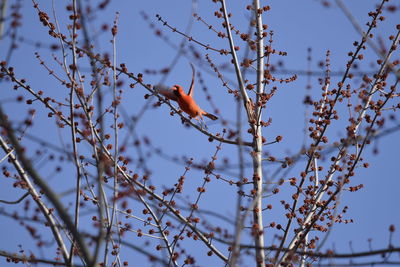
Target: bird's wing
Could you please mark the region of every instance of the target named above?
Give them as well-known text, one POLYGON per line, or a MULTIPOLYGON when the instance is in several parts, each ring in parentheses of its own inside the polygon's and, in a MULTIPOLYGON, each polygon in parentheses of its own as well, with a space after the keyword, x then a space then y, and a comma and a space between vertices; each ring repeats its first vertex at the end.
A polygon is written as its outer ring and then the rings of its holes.
POLYGON ((157 93, 162 95, 166 97, 166 98, 170 100, 177 101, 177 96, 174 94, 173 89, 167 87, 162 85, 158 85, 154 86, 154 88, 157 93))
POLYGON ((192 69, 192 79, 191 84, 189 90, 187 94, 192 97, 193 97, 194 89, 195 72, 195 69, 193 64, 191 62, 190 65, 192 69))

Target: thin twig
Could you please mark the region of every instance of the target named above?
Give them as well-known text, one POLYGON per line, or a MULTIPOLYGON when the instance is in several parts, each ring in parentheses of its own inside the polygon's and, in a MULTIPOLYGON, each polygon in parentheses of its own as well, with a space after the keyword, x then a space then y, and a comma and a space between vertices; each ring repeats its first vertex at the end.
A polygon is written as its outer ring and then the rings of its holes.
POLYGON ((0 198, 0 203, 9 204, 17 204, 19 203, 28 196, 30 195, 28 191, 27 193, 26 193, 18 199, 14 201, 10 201, 2 200, 0 198))
MULTIPOLYGON (((383 59, 387 57, 386 56, 375 44, 367 34, 363 32, 362 28, 356 19, 345 5, 342 0, 335 0, 336 3, 345 15, 348 18, 352 25, 361 36, 366 39, 366 41, 368 44, 379 57, 383 59)), ((400 70, 395 67, 392 63, 388 62, 387 66, 390 70, 397 78, 398 79, 400 79, 400 70)))

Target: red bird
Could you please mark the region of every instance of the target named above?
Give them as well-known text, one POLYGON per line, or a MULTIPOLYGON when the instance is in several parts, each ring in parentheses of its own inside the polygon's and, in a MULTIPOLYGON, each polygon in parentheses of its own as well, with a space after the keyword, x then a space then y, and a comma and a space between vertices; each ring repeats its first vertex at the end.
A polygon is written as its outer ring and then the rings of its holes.
POLYGON ((183 89, 180 85, 175 85, 169 89, 158 89, 157 92, 161 94, 167 98, 174 101, 178 102, 179 107, 192 118, 194 118, 199 121, 199 117, 203 122, 203 115, 213 120, 217 120, 218 117, 203 110, 199 107, 193 98, 194 87, 195 69, 191 63, 192 71, 192 81, 188 93, 186 94, 183 89))

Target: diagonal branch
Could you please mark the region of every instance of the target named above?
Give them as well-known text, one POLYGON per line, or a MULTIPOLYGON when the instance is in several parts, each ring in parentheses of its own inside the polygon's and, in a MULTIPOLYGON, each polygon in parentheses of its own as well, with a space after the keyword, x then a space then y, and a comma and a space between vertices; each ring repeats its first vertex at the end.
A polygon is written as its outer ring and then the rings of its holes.
POLYGON ((15 149, 20 162, 26 172, 30 175, 34 182, 36 184, 40 187, 44 194, 50 201, 54 206, 58 213, 61 218, 66 225, 67 229, 71 232, 73 237, 76 239, 83 256, 85 263, 91 263, 91 256, 85 243, 80 234, 75 227, 71 219, 70 215, 66 212, 65 208, 53 190, 49 186, 40 176, 32 165, 30 160, 25 157, 24 151, 17 139, 14 133, 14 131, 9 122, 1 107, 0 108, 0 125, 6 130, 8 138, 15 149))

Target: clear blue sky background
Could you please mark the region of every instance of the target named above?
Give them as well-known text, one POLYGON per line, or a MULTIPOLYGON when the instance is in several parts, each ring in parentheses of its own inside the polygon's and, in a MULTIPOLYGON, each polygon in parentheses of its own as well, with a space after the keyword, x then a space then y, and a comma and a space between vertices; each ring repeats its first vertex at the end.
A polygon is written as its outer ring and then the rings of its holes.
MULTIPOLYGON (((341 203, 350 207, 344 218, 355 220, 348 225, 336 223, 325 248, 335 248, 340 252, 350 252, 349 241, 356 252, 368 250, 368 239, 373 238, 372 248, 385 248, 388 244, 388 226, 394 224, 399 227, 400 216, 398 210, 399 197, 398 152, 399 145, 398 132, 382 138, 366 149, 365 159, 372 166, 367 169, 358 169, 352 185, 363 183, 365 188, 355 193, 343 193, 341 203), (372 155, 373 146, 379 148, 379 154, 372 155)), ((286 70, 307 70, 307 49, 312 48, 311 70, 320 71, 318 63, 325 58, 326 49, 331 51, 331 71, 343 71, 354 41, 360 40, 360 36, 334 2, 329 9, 316 0, 295 1, 291 0, 261 1, 271 6, 271 11, 265 14, 264 21, 274 33, 273 47, 289 54, 285 57, 273 56, 271 62, 283 61, 286 70)), ((177 53, 159 38, 143 19, 139 12, 145 11, 149 16, 149 20, 173 43, 180 44, 182 37, 173 33, 156 20, 155 14, 159 14, 171 25, 184 31, 190 17, 191 1, 172 0, 168 1, 113 1, 101 15, 96 15, 92 35, 101 24, 112 25, 115 13, 119 11, 119 29, 117 39, 117 58, 119 63, 125 63, 131 73, 144 73, 146 69, 158 70, 169 65, 177 53)), ((284 136, 283 142, 264 148, 271 154, 279 158, 297 153, 303 144, 305 107, 302 103, 306 93, 316 97, 320 95, 319 77, 311 77, 311 91, 306 90, 307 76, 299 76, 295 82, 287 84, 277 84, 279 90, 267 107, 264 118, 273 118, 272 125, 265 129, 265 138, 273 141, 278 134, 284 136)), ((164 105, 159 108, 148 110, 142 118, 136 132, 140 140, 146 135, 155 147, 160 147, 165 153, 178 157, 194 157, 196 162, 209 161, 215 150, 216 142, 210 143, 201 133, 183 126, 178 116, 170 117, 168 106, 164 105)), ((17 76, 25 78, 34 89, 43 91, 61 101, 67 96, 65 89, 40 66, 33 52, 39 52, 49 65, 62 75, 60 67, 55 63, 49 50, 18 42, 18 49, 14 51, 9 64, 14 67, 17 76)), ((235 188, 214 179, 208 186, 208 191, 200 203, 200 207, 230 216, 235 214, 235 188)), ((173 186, 184 170, 184 166, 149 153, 146 164, 153 170, 152 182, 160 188, 173 186)), ((55 43, 47 34, 47 30, 38 22, 37 14, 30 1, 22 1, 22 26, 18 31, 18 36, 47 45, 55 43)), ((211 70, 207 64, 202 64, 201 71, 204 82, 214 101, 220 103, 221 117, 233 122, 236 104, 218 79, 203 70, 211 70)), ((69 131, 57 132, 54 120, 47 118, 47 111, 39 111, 41 106, 37 103, 32 106, 38 111, 29 134, 39 136, 55 144, 60 142, 60 135, 67 144, 69 131)), ((27 244, 28 235, 11 221, 0 216, 0 249, 18 251, 18 244, 27 244)), ((26 117, 26 106, 9 101, 21 94, 28 98, 21 90, 15 92, 8 83, 0 83, 0 98, 12 120, 21 121, 26 117)), ((54 166, 45 163, 46 159, 36 158, 37 167, 42 164, 41 173, 59 192, 65 192, 66 187, 70 188, 70 164, 59 174, 52 173, 54 166)), ((139 86, 133 89, 128 86, 130 82, 125 79, 122 105, 130 116, 135 115, 147 101, 142 97, 147 92, 139 86)), ((186 57, 182 57, 164 83, 168 85, 179 84, 186 86, 190 83, 191 70, 186 57)), ((217 37, 201 23, 195 21, 189 34, 202 42, 209 43, 218 48, 227 48, 227 42, 217 37)), ((367 14, 379 1, 352 0, 345 3, 364 29, 369 18, 367 14)), ((244 9, 249 1, 228 1, 228 9, 233 15, 231 22, 244 33, 247 29, 245 22, 250 13, 244 9)), ((388 48, 388 36, 395 33, 395 25, 399 22, 397 13, 385 13, 386 20, 380 23, 375 33, 383 39, 388 48)), ((199 1, 196 12, 209 23, 221 29, 219 21, 212 14, 220 6, 209 1, 199 1)), ((12 180, 0 179, 0 195, 2 199, 14 199, 22 194, 21 190, 11 188, 12 180)), ((277 208, 277 213, 265 214, 266 222, 274 221, 284 223, 284 217, 279 212, 279 199, 289 198, 293 191, 287 191, 270 200, 277 208)), ((188 177, 186 193, 194 197, 195 188, 202 183, 203 171, 191 170, 188 177)), ((224 144, 218 158, 220 165, 225 157, 232 163, 237 163, 237 151, 235 147, 224 144)), ((366 49, 364 62, 360 63, 360 70, 369 71, 376 69, 369 65, 378 59, 371 49, 366 49)), ((110 35, 108 31, 99 36, 96 48, 102 51, 111 51, 110 35)), ((197 82, 195 98, 206 111, 214 112, 197 82)), ((207 52, 217 64, 227 63, 228 57, 196 47, 203 57, 207 52)), ((65 31, 65 6, 57 1, 56 8, 62 31, 65 31)), ((207 258, 203 252, 199 252, 199 264, 206 267, 219 261, 215 257, 207 258)), ((333 140, 346 134, 340 123, 328 132, 333 140)), ((0 40, 0 60, 4 60, 9 44, 9 39, 0 40)), ((157 84, 160 79, 160 75, 144 75, 145 83, 157 84)), ((38 1, 40 6, 52 17, 50 1, 38 1)), ((208 125, 212 132, 221 132, 223 127, 219 121, 208 125)), ((266 164, 265 168, 266 178, 275 179, 271 175, 277 167, 266 164)), ((225 178, 234 180, 237 170, 232 168, 225 178)), ((284 178, 298 175, 302 168, 301 161, 291 175, 284 178)), ((234 73, 223 72, 229 79, 234 80, 234 73)), ((339 77, 332 77, 332 87, 339 81, 339 77)), ((243 43, 236 37, 236 43, 244 49, 243 43)), ((36 251, 33 244, 25 251, 36 251)), ((399 235, 395 234, 395 243, 399 245, 399 235)), ((127 253, 124 260, 134 262, 127 253)), ((0 265, 7 266, 4 259, 0 259, 0 265)), ((144 262, 144 258, 138 257, 135 262, 144 262)), ((58 51, 53 54, 60 58, 62 54, 58 51)), ((243 266, 253 266, 250 260, 243 266)), ((137 155, 133 153, 132 158, 137 159, 137 155)), ((267 235, 267 242, 273 238, 267 235)), ((66 207, 70 198, 66 197, 66 207)), ((284 79, 290 75, 281 75, 284 79)), ((341 112, 345 113, 344 104, 341 112)), ((251 157, 246 153, 249 162, 251 157)))

